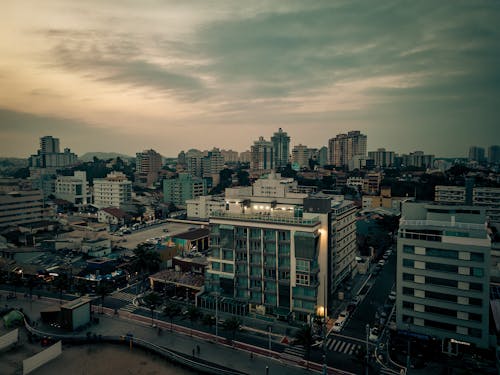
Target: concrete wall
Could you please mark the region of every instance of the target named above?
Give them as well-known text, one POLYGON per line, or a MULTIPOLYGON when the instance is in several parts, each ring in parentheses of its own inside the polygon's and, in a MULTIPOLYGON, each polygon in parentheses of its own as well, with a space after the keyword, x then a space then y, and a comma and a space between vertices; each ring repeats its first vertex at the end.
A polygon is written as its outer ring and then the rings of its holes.
POLYGON ((0 350, 1 350, 8 347, 13 344, 18 342, 19 332, 18 334, 18 329, 16 329, 0 337, 0 350))
POLYGON ((23 375, 25 375, 30 373, 39 367, 57 357, 62 353, 62 342, 58 340, 58 342, 41 352, 31 357, 24 360, 23 363, 23 375))

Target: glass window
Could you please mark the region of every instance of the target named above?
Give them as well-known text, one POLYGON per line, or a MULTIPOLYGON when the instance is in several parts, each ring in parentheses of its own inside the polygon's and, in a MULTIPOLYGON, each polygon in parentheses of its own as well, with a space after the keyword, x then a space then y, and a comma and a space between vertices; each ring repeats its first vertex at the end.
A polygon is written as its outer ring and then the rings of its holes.
POLYGON ((406 267, 410 268, 414 268, 414 260, 408 259, 403 259, 403 266, 406 267))
POLYGON ((409 309, 413 310, 414 308, 414 303, 406 301, 403 301, 403 308, 409 309))
POLYGON ((426 269, 431 270, 443 272, 456 273, 458 272, 458 266, 454 265, 444 264, 442 263, 426 262, 426 269))
POLYGON ((449 250, 432 248, 427 248, 426 251, 426 256, 430 256, 453 259, 458 259, 458 252, 453 250, 449 250))
POLYGON ((403 273, 403 280, 406 281, 414 281, 414 275, 412 274, 407 273, 403 273))
POLYGON ((454 288, 458 287, 458 281, 454 280, 441 278, 431 277, 427 277, 425 278, 426 284, 430 284, 449 287, 454 287, 454 288))
POLYGON ((482 337, 482 333, 480 329, 473 328, 469 328, 469 335, 476 338, 480 338, 482 337))
POLYGON ((473 321, 480 322, 482 321, 482 317, 481 314, 471 313, 469 313, 469 320, 473 321))
POLYGON ((469 288, 470 290, 481 291, 483 290, 483 285, 479 283, 469 283, 469 288))
POLYGON ((454 332, 456 332, 456 325, 444 323, 445 322, 439 322, 431 320, 425 319, 425 326, 449 331, 454 332))
POLYGON ((430 298, 434 299, 447 301, 452 302, 457 302, 457 297, 454 295, 449 294, 441 293, 430 291, 426 291, 425 294, 426 298, 430 298))
POLYGON ((477 298, 469 298, 469 304, 471 305, 478 306, 482 306, 482 300, 477 298))
POLYGON ((309 267, 310 263, 308 260, 298 259, 296 261, 296 270, 299 272, 309 272, 309 267))
POLYGON ((457 312, 454 310, 442 308, 434 306, 426 305, 425 307, 425 311, 431 313, 443 315, 448 316, 455 317, 457 316, 457 312))
POLYGON ((403 248, 403 252, 406 253, 410 254, 414 254, 414 246, 406 245, 404 245, 403 248))
POLYGON ((474 267, 470 269, 472 269, 472 275, 476 277, 483 277, 484 275, 484 270, 482 268, 478 268, 474 267))
POLYGON ((413 288, 403 287, 403 293, 404 295, 408 295, 413 296, 414 294, 414 290, 413 288))
POLYGON ((471 253, 470 256, 470 260, 474 261, 483 262, 484 260, 484 254, 480 253, 471 253))

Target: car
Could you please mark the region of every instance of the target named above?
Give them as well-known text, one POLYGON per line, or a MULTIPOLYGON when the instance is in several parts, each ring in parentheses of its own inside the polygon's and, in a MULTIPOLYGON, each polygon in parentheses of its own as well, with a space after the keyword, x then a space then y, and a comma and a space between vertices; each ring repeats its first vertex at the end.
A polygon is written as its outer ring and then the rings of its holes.
POLYGON ((355 305, 358 305, 360 303, 361 299, 359 296, 356 296, 352 298, 351 303, 355 305))
POLYGON ((369 334, 369 338, 368 336, 369 341, 374 342, 378 341, 379 335, 379 331, 377 327, 374 327, 370 329, 369 334))
POLYGON ((379 260, 378 265, 383 266, 385 265, 385 260, 379 260))
POLYGON ((384 254, 382 258, 384 259, 382 260, 386 260, 390 257, 386 254, 384 254))
POLYGON ((395 291, 391 291, 388 297, 389 300, 391 301, 395 301, 396 299, 396 293, 395 291))
POLYGON ((351 302, 347 305, 346 310, 348 313, 352 313, 355 309, 356 308, 356 304, 355 304, 351 302))
POLYGON ((350 313, 346 310, 343 310, 343 311, 339 313, 339 318, 346 319, 348 318, 349 314, 350 313))
POLYGON ((379 268, 375 268, 373 272, 372 271, 373 275, 377 276, 380 272, 381 269, 379 268))
POLYGON ((332 331, 336 332, 340 332, 342 330, 345 320, 346 319, 342 318, 339 317, 332 327, 332 331))
POLYGON ((391 254, 392 256, 392 249, 391 251, 390 249, 386 251, 385 254, 386 255, 390 256, 391 254))

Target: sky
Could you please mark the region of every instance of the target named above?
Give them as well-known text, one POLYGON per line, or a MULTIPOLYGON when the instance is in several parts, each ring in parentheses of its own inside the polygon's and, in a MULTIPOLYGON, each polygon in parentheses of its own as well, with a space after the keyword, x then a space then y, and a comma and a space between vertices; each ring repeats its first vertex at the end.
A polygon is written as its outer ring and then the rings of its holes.
POLYGON ((500 143, 500 1, 462 1, 243 1, 87 0, 2 0, 1 4, 0 45, 0 156, 26 157, 37 152, 40 136, 50 135, 60 138, 61 148, 66 147, 80 155, 88 151, 118 152, 130 155, 151 147, 165 156, 176 156, 180 150, 221 148, 245 151, 260 135, 268 139, 280 127, 291 136, 291 145, 302 144, 312 147, 327 145, 328 139, 351 130, 359 130, 368 136, 368 151, 383 147, 403 154, 418 150, 444 157, 465 157, 471 144, 485 147, 500 143))

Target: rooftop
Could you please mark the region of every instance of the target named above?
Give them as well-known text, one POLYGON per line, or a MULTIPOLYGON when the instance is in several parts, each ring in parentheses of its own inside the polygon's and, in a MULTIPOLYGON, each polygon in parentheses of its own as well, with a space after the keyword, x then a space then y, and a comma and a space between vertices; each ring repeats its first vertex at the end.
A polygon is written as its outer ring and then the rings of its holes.
POLYGON ((301 217, 279 216, 274 216, 270 213, 252 213, 248 214, 238 213, 232 213, 221 211, 213 212, 211 218, 219 219, 225 219, 243 221, 248 221, 268 223, 295 225, 308 226, 313 226, 317 225, 321 223, 318 217, 308 218, 310 219, 305 219, 301 217))
POLYGON ((190 287, 201 288, 204 284, 204 276, 195 274, 190 272, 186 272, 176 271, 172 269, 166 269, 168 270, 163 270, 149 277, 157 281, 161 281, 173 283, 190 287))
POLYGON ((196 229, 181 233, 174 236, 173 237, 175 238, 189 240, 194 240, 206 237, 208 237, 211 231, 207 228, 199 228, 201 229, 196 229))

